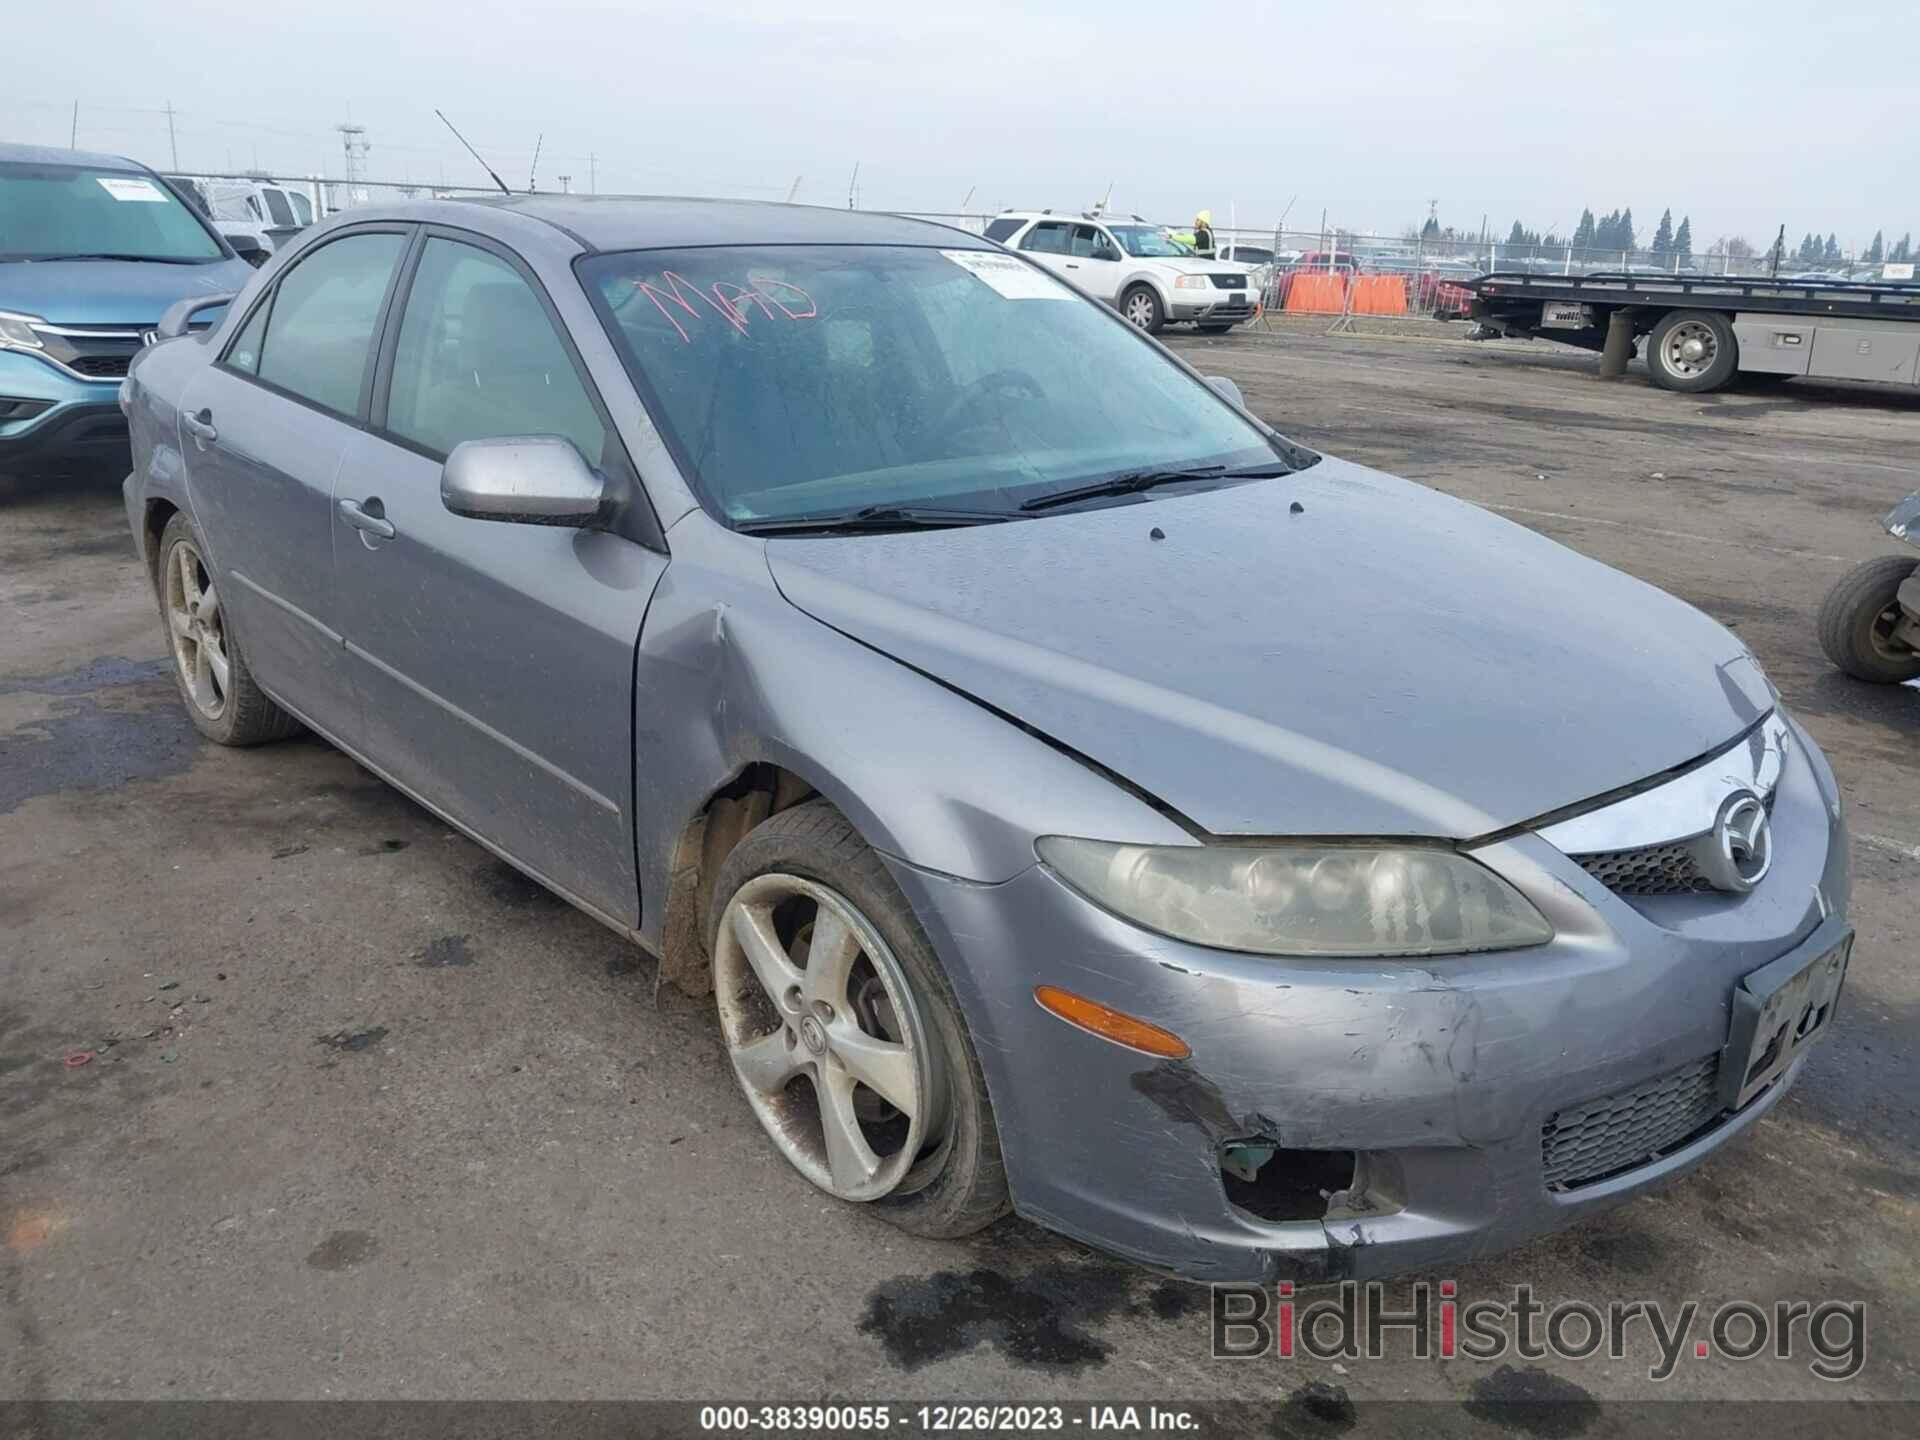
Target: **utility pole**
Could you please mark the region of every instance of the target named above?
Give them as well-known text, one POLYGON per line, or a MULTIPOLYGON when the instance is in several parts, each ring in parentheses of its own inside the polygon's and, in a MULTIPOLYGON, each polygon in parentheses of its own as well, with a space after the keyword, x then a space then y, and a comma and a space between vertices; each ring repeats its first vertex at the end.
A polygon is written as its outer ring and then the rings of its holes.
POLYGON ((173 169, 177 171, 179 167, 177 148, 177 141, 174 123, 174 112, 170 100, 166 104, 166 112, 169 130, 170 149, 173 169))
POLYGON ((590 194, 597 194, 597 155, 590 153, 589 158, 589 164, 590 194))
POLYGON ((570 194, 571 175, 567 174, 561 174, 557 177, 560 185, 562 194, 570 194))
POLYGON ((786 203, 793 203, 804 177, 802 174, 797 174, 786 196, 786 203))
POLYGON ((79 100, 74 101, 72 123, 70 133, 70 149, 77 149, 77 128, 79 108, 79 100))
POLYGON ((860 165, 856 160, 850 181, 848 197, 848 209, 852 212, 856 207, 857 182, 860 165))

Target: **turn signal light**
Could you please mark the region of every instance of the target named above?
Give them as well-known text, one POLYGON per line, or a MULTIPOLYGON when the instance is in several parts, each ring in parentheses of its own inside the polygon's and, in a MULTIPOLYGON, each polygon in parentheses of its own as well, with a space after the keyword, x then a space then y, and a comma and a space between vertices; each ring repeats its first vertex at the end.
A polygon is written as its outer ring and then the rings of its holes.
POLYGON ((1125 1047, 1162 1058, 1185 1059, 1191 1055, 1190 1047, 1177 1036, 1164 1029, 1076 994, 1053 986, 1041 985, 1034 990, 1036 1002, 1044 1009, 1078 1028, 1125 1047))

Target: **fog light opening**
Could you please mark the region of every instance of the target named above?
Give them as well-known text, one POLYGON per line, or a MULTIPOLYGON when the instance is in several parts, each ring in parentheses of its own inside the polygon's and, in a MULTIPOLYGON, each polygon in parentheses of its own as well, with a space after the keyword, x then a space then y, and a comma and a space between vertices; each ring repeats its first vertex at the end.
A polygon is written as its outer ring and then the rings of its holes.
POLYGON ((1327 1218, 1333 1202, 1353 1192, 1360 1167, 1356 1152, 1282 1148, 1263 1136, 1227 1141, 1221 1150, 1221 1175, 1228 1201, 1259 1220, 1273 1222, 1320 1220, 1327 1218))

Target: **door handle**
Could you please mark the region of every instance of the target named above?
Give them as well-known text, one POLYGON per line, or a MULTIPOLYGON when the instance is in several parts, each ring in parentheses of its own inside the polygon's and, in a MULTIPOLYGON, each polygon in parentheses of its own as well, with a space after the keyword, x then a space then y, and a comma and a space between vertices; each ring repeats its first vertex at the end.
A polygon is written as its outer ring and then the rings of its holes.
POLYGON ((363 502, 345 498, 338 502, 338 509, 346 523, 356 529, 381 539, 393 539, 397 533, 396 528, 379 513, 371 513, 365 506, 373 507, 373 512, 382 510, 381 502, 375 497, 363 502))
POLYGON ((217 440, 218 432, 212 422, 212 414, 210 409, 204 409, 197 414, 183 413, 181 419, 182 426, 194 436, 198 447, 204 449, 206 444, 217 440))
POLYGON ((1068 269, 1076 269, 1080 268, 1077 263, 1067 262, 1064 267, 1068 269))

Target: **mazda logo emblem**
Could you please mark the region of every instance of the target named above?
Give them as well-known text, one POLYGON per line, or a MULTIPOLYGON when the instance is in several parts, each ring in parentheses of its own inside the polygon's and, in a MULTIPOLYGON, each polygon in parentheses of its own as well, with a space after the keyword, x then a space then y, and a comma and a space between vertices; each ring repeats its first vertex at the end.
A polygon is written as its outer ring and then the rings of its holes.
POLYGON ((1739 791, 1728 797, 1720 807, 1711 831, 1694 853, 1696 861, 1708 882, 1721 891, 1736 893, 1751 892, 1766 876, 1773 861, 1770 818, 1762 799, 1750 790, 1739 791))

